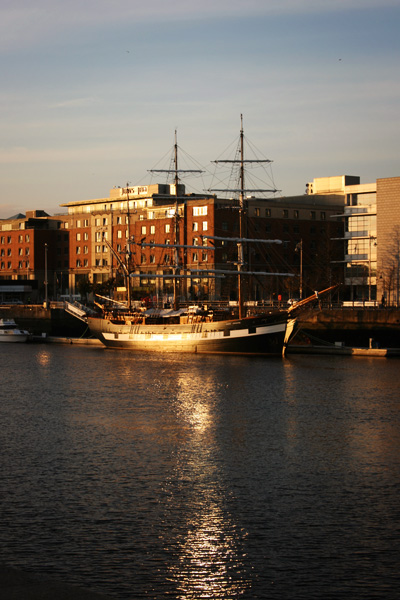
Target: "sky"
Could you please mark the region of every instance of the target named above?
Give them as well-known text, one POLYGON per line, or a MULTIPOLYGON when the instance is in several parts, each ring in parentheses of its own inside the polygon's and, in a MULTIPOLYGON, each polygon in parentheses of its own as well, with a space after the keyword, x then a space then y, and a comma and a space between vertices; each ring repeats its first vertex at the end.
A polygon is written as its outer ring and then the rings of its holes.
POLYGON ((272 177, 282 196, 304 194, 306 183, 319 176, 360 175, 362 183, 374 182, 377 178, 400 176, 400 0, 68 0, 2 0, 0 10, 0 60, 2 84, 0 88, 0 219, 39 208, 52 215, 63 212, 62 203, 107 197, 114 186, 139 185, 165 181, 165 176, 154 177, 147 172, 169 159, 176 129, 182 156, 193 157, 195 168, 204 168, 204 175, 185 179, 187 191, 201 193, 210 186, 213 160, 223 157, 223 152, 237 142, 242 113, 245 135, 264 157, 272 159, 272 177))

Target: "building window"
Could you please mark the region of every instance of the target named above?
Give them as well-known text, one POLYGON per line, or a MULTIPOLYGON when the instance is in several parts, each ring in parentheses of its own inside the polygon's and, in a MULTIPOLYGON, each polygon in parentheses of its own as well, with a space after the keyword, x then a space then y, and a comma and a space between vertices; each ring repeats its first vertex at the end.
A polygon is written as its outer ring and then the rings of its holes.
POLYGON ((203 206, 199 207, 193 207, 193 216, 200 216, 207 215, 207 211, 208 207, 206 206, 203 206))
POLYGON ((294 210, 294 217, 295 219, 299 219, 299 212, 298 210, 294 210))
POLYGON ((81 240, 81 233, 77 233, 76 236, 76 240, 79 241, 81 240))
POLYGON ((141 264, 145 264, 146 262, 146 257, 143 253, 141 256, 141 264))
POLYGON ((18 256, 22 256, 23 254, 23 248, 19 248, 18 254, 20 255, 18 256))
POLYGON ((122 230, 118 230, 117 234, 117 238, 120 239, 122 238, 122 230))
POLYGON ((193 262, 198 262, 198 253, 196 252, 194 252, 192 256, 193 262))
POLYGON ((265 211, 265 216, 267 217, 271 217, 271 210, 270 208, 266 208, 265 211))
POLYGON ((228 229, 228 223, 226 222, 222 222, 222 230, 227 231, 228 229))
POLYGON ((203 252, 202 255, 202 261, 206 262, 208 260, 208 256, 207 252, 203 252))
POLYGON ((170 224, 165 224, 165 233, 170 233, 170 224))
POLYGON ((150 234, 155 234, 155 225, 151 225, 150 228, 150 234))
POLYGON ((88 232, 85 232, 84 235, 84 239, 86 242, 89 238, 89 236, 88 232))
POLYGON ((310 216, 311 220, 315 220, 316 218, 316 213, 315 211, 311 211, 310 214, 310 216))
POLYGON ((141 233, 142 235, 146 235, 146 226, 142 226, 141 229, 141 233))
POLYGON ((96 245, 95 250, 96 253, 101 253, 101 247, 100 245, 96 245))
POLYGON ((4 249, 1 249, 0 255, 3 256, 5 256, 5 252, 4 249))
POLYGON ((89 221, 90 220, 86 219, 84 221, 84 227, 89 227, 89 221))
POLYGON ((155 213, 154 211, 150 211, 148 214, 148 218, 150 219, 154 219, 155 217, 155 213))
POLYGON ((4 244, 5 242, 5 238, 3 235, 1 238, 1 244, 4 244))
POLYGON ((81 248, 82 247, 78 246, 76 248, 76 254, 80 254, 81 252, 81 248))
POLYGON ((285 218, 285 219, 289 217, 289 213, 288 209, 283 209, 283 218, 285 218))
POLYGON ((79 267, 77 268, 81 267, 81 263, 80 259, 77 259, 76 262, 76 267, 79 267))
POLYGON ((197 238, 193 238, 192 244, 193 246, 197 246, 199 245, 198 242, 198 238, 196 237, 197 238))
POLYGON ((321 216, 320 214, 321 220, 326 220, 326 214, 325 212, 321 212, 321 216))
POLYGON ((208 223, 207 221, 203 221, 203 223, 202 227, 203 231, 207 231, 208 229, 208 223))
POLYGON ((103 226, 107 226, 108 224, 108 218, 106 217, 104 217, 102 221, 103 226))
POLYGON ((12 264, 11 261, 8 261, 7 264, 7 268, 10 269, 12 268, 12 264))
POLYGON ((198 222, 193 222, 192 225, 192 230, 194 231, 198 231, 198 222))
POLYGON ((150 262, 151 264, 155 264, 155 256, 156 255, 152 254, 150 256, 150 262))
POLYGON ((88 246, 85 245, 83 249, 84 254, 88 254, 88 246))
POLYGON ((23 241, 23 236, 21 235, 19 235, 19 243, 22 243, 23 241))
POLYGON ((101 220, 98 218, 96 218, 95 221, 95 226, 97 227, 101 226, 101 220))
POLYGON ((84 267, 88 267, 88 259, 85 259, 84 262, 84 267))
POLYGON ((260 215, 260 208, 255 208, 254 211, 254 215, 257 217, 261 216, 260 215))
POLYGON ((121 225, 122 223, 122 218, 123 217, 119 216, 117 218, 117 225, 121 225))
POLYGON ((100 232, 96 232, 95 235, 95 240, 96 242, 100 242, 102 239, 102 233, 100 232))
POLYGON ((11 236, 8 236, 7 239, 7 243, 10 244, 11 242, 11 238, 12 240, 11 236))
POLYGON ((121 252, 122 248, 121 244, 117 244, 117 252, 121 252))
POLYGON ((81 221, 79 220, 77 220, 76 225, 77 228, 80 228, 81 226, 81 221))
POLYGON ((7 251, 7 256, 11 256, 12 255, 12 251, 11 248, 8 248, 7 251))

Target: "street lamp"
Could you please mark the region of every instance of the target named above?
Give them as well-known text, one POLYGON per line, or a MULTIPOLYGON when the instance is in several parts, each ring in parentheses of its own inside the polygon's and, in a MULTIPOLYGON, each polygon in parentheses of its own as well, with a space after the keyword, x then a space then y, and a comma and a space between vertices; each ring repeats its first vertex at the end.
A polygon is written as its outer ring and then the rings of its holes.
POLYGON ((48 302, 48 290, 47 271, 47 260, 48 246, 46 242, 45 244, 45 277, 44 281, 45 291, 45 308, 47 308, 48 302))
POLYGON ((299 296, 300 300, 302 300, 303 290, 303 241, 301 238, 301 241, 297 244, 295 248, 295 252, 301 251, 300 252, 300 273, 299 292, 299 296))
POLYGON ((372 272, 371 267, 372 255, 371 257, 372 247, 371 249, 372 240, 375 240, 374 242, 374 246, 376 246, 376 238, 375 236, 369 236, 369 276, 368 280, 369 284, 369 301, 371 301, 371 282, 372 272))

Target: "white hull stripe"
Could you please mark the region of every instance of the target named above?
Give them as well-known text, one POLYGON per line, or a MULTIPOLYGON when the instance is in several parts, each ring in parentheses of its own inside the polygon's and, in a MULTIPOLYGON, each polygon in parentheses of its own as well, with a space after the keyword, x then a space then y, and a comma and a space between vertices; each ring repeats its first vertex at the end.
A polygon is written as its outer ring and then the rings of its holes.
POLYGON ((244 329, 230 330, 230 336, 224 335, 224 330, 214 331, 209 331, 173 333, 156 333, 144 330, 140 333, 101 332, 105 340, 116 340, 129 342, 136 341, 161 341, 165 342, 190 341, 221 339, 257 338, 259 336, 285 332, 286 323, 279 323, 281 324, 257 327, 255 333, 249 333, 249 329, 244 329))

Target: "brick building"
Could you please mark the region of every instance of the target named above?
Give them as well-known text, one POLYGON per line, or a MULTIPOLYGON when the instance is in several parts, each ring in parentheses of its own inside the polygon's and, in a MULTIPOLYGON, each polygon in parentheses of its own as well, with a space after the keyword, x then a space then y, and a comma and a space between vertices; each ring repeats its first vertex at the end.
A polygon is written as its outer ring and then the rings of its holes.
POLYGON ((56 273, 59 259, 64 253, 64 268, 67 273, 69 265, 68 256, 65 251, 69 244, 69 233, 62 233, 63 221, 57 217, 51 217, 43 211, 42 210, 27 211, 26 215, 19 214, 9 219, 0 220, 0 302, 30 301, 35 302, 42 300, 46 294, 46 284, 49 292, 53 295, 57 286, 56 273))
POLYGON ((394 177, 390 178, 377 179, 377 199, 376 203, 377 217, 377 295, 380 302, 383 297, 386 304, 400 306, 400 186, 400 177, 394 177))
MULTIPOLYGON (((186 194, 184 185, 178 184, 177 196, 175 185, 155 184, 112 189, 108 197, 63 204, 69 213, 52 218, 41 211, 32 211, 0 222, 2 259, 0 273, 0 283, 18 282, 15 296, 23 300, 42 301, 45 296, 45 244, 47 244, 47 289, 49 298, 56 299, 63 295, 84 294, 91 289, 106 292, 109 283, 115 299, 124 300, 126 296, 126 280, 121 263, 127 263, 131 277, 132 297, 157 296, 164 299, 173 292, 176 257, 180 274, 186 275, 177 288, 181 298, 237 300, 236 277, 228 272, 236 273, 238 256, 237 242, 223 239, 213 241, 207 237, 234 238, 239 236, 239 214, 237 201, 221 199, 213 195, 186 194), (225 271, 223 278, 215 273, 216 269, 225 271), (173 246, 175 242, 183 247, 177 252, 173 246), (176 207, 178 216, 177 232, 175 228, 176 207), (30 288, 20 287, 28 281, 30 288)), ((344 195, 330 190, 326 193, 266 199, 246 198, 246 238, 281 240, 280 244, 251 243, 245 245, 245 261, 250 271, 276 273, 281 275, 253 275, 245 278, 245 296, 267 301, 304 296, 342 280, 341 247, 331 242, 332 238, 343 236, 343 224, 331 216, 343 211, 344 195)))
MULTIPOLYGON (((133 293, 137 298, 148 294, 162 296, 172 294, 174 266, 177 257, 181 274, 191 274, 181 282, 180 292, 182 297, 206 299, 236 299, 236 278, 225 271, 236 271, 237 243, 227 240, 207 241, 207 236, 226 238, 239 236, 239 214, 237 201, 219 199, 213 195, 185 194, 184 185, 178 185, 178 196, 175 195, 175 186, 158 184, 112 189, 108 198, 64 204, 69 214, 63 218, 70 235, 69 290, 76 291, 84 279, 94 284, 103 284, 110 280, 114 280, 119 288, 125 287, 118 259, 129 260, 129 271, 139 277, 132 277, 133 293), (175 213, 178 206, 178 236, 175 241, 175 213), (224 278, 215 277, 214 270, 225 270, 224 278), (182 246, 176 258, 174 246, 175 242, 182 246)), ((343 276, 342 269, 332 266, 339 250, 337 245, 331 243, 331 238, 342 234, 343 225, 330 217, 343 209, 344 195, 328 193, 311 196, 307 195, 285 198, 258 200, 254 198, 246 198, 246 236, 252 239, 280 239, 282 244, 255 243, 247 245, 245 259, 251 271, 295 274, 295 277, 255 275, 246 280, 251 297, 261 300, 276 300, 279 295, 285 298, 299 295, 301 287, 304 295, 337 282, 343 276)))

